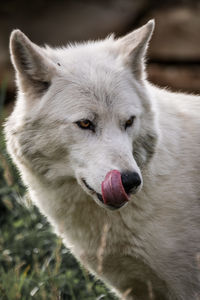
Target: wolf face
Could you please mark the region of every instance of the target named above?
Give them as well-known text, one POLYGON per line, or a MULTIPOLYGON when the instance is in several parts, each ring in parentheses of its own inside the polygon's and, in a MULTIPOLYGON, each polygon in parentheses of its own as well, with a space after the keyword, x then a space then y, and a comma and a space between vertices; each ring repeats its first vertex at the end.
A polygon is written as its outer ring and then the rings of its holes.
POLYGON ((19 89, 17 103, 14 111, 7 123, 6 132, 8 143, 8 149, 22 173, 24 168, 37 176, 45 183, 57 186, 63 184, 69 180, 76 180, 86 192, 100 205, 107 208, 118 209, 127 202, 119 199, 139 191, 142 187, 142 171, 150 160, 155 150, 157 139, 156 121, 151 101, 151 97, 144 80, 145 75, 143 59, 154 27, 154 22, 150 21, 144 26, 122 38, 116 39, 112 36, 102 41, 92 42, 67 47, 59 49, 42 48, 34 44, 20 31, 16 30, 12 33, 10 46, 12 61, 16 71, 17 84, 19 89), (106 203, 105 198, 109 197, 113 189, 119 200, 119 204, 112 201, 106 203), (118 192, 124 195, 118 197, 118 192))

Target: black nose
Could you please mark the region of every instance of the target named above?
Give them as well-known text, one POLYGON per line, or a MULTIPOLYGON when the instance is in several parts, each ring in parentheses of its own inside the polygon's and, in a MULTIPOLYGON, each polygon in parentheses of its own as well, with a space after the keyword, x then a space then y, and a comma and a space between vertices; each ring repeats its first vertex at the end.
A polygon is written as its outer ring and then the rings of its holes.
POLYGON ((121 174, 122 183, 125 190, 127 194, 131 192, 132 189, 134 191, 141 183, 141 179, 138 173, 134 172, 125 172, 121 174))

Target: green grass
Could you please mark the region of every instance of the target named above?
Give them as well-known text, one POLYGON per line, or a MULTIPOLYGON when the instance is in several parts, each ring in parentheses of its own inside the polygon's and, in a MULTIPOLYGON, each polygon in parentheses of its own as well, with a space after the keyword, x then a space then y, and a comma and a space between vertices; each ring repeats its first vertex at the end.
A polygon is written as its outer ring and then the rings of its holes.
MULTIPOLYGON (((108 291, 103 284, 94 278, 83 268, 79 264, 63 245, 61 240, 53 233, 52 229, 46 220, 39 212, 36 207, 32 206, 26 199, 26 194, 25 189, 16 170, 6 152, 4 139, 0 128, 0 300, 27 300, 31 299, 40 300, 86 300, 103 299, 110 300, 115 299, 108 291)), ((0 115, 2 118, 6 89, 5 82, 0 90, 0 115)))

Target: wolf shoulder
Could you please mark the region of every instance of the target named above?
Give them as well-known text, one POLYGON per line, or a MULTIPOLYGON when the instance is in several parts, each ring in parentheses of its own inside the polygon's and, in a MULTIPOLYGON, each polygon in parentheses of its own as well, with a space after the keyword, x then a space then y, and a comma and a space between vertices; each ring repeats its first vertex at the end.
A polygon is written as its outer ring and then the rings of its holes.
POLYGON ((189 94, 178 92, 180 93, 174 93, 167 89, 162 89, 150 84, 148 85, 154 98, 154 104, 155 114, 157 117, 157 127, 159 134, 159 143, 153 161, 155 166, 159 165, 159 169, 161 170, 160 162, 162 162, 162 169, 165 165, 169 172, 175 169, 179 169, 182 165, 182 171, 189 172, 191 177, 191 173, 199 174, 200 164, 199 150, 200 144, 200 96, 189 94))
POLYGON ((149 87, 155 97, 157 109, 158 110, 162 111, 163 113, 174 114, 176 115, 176 118, 181 119, 187 116, 192 116, 196 117, 197 120, 199 120, 200 108, 200 95, 191 94, 182 92, 182 91, 178 92, 174 92, 167 88, 160 88, 154 85, 150 84, 149 83, 149 87))

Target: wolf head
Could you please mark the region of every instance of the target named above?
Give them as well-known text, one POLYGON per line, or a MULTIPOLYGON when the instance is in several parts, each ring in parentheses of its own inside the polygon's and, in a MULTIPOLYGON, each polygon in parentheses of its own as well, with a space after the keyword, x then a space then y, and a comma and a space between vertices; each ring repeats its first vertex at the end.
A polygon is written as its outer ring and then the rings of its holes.
POLYGON ((145 79, 144 59, 149 41, 154 27, 154 21, 149 21, 146 25, 117 40, 112 36, 100 41, 71 45, 65 48, 54 49, 49 47, 42 48, 33 43, 19 30, 14 30, 11 35, 10 44, 11 59, 16 71, 16 80, 18 88, 18 99, 13 113, 7 122, 5 131, 6 133, 8 149, 14 160, 18 166, 27 185, 32 185, 26 181, 26 173, 29 172, 36 176, 41 182, 55 186, 60 186, 74 179, 80 184, 85 192, 92 196, 99 205, 110 208, 118 208, 127 202, 130 193, 137 193, 142 188, 142 171, 151 159, 156 145, 157 135, 153 108, 150 94, 145 79))

